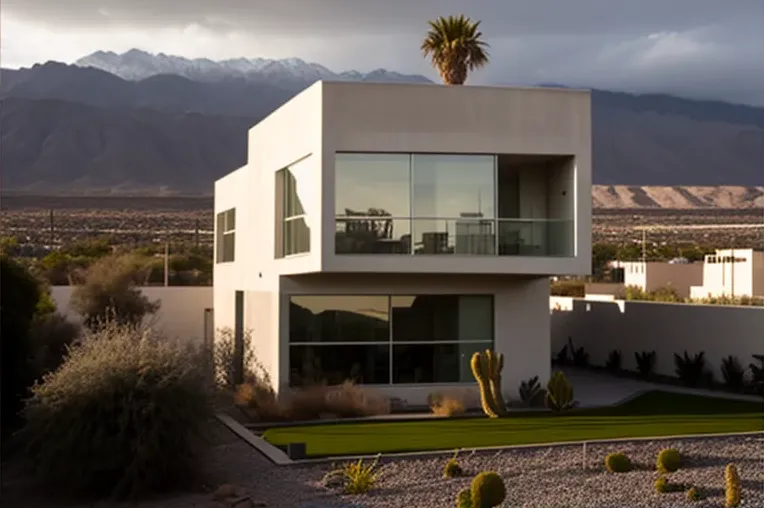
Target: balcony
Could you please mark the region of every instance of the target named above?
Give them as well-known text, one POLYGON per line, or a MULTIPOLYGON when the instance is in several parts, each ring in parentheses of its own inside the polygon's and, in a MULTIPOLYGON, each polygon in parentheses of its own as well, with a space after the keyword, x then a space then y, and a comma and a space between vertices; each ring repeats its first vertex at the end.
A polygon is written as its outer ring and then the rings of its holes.
POLYGON ((501 219, 469 218, 421 218, 411 219, 384 217, 376 215, 335 218, 336 232, 335 244, 336 254, 383 254, 428 255, 509 256, 529 256, 570 257, 574 255, 572 236, 573 221, 568 219, 501 219))
POLYGON ((486 155, 411 154, 377 154, 337 153, 335 170, 335 255, 375 254, 380 255, 398 255, 505 256, 575 258, 574 184, 575 168, 572 156, 486 155))

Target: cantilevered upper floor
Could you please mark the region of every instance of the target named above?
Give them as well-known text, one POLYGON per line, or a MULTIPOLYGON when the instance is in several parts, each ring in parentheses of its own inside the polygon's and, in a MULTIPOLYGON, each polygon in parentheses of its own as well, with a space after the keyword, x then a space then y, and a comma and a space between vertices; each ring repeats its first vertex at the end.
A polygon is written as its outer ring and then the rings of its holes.
POLYGON ((217 262, 256 265, 282 275, 318 272, 479 273, 546 275, 589 273, 591 245, 591 124, 589 91, 566 89, 318 82, 292 99, 249 131, 248 164, 215 183, 217 262))

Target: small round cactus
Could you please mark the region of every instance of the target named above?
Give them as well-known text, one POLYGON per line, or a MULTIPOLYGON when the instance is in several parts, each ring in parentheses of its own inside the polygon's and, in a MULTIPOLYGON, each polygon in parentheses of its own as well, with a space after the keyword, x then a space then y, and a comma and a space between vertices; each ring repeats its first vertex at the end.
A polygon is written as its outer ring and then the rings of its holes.
POLYGON ((444 478, 451 478, 458 477, 463 475, 463 470, 455 458, 450 458, 444 467, 444 478))
POLYGON ((656 491, 660 493, 665 493, 669 492, 669 485, 668 480, 664 477, 662 476, 655 480, 654 485, 656 491))
POLYGON ((611 453, 606 457, 605 462, 606 467, 609 472, 616 473, 623 473, 631 471, 633 468, 631 461, 625 454, 621 453, 611 453))
POLYGON ((687 492, 687 499, 690 501, 698 501, 702 499, 702 496, 698 488, 694 487, 691 487, 687 492))
POLYGON ((469 488, 465 488, 458 493, 456 503, 458 508, 472 508, 472 503, 471 492, 469 488))
POLYGON ((505 500, 506 494, 506 489, 502 478, 496 472, 482 472, 473 479, 471 487, 472 501, 472 508, 492 508, 500 505, 505 500))
POLYGON ((658 455, 656 463, 658 471, 665 474, 676 472, 681 467, 682 461, 680 453, 674 449, 667 448, 662 450, 658 455))

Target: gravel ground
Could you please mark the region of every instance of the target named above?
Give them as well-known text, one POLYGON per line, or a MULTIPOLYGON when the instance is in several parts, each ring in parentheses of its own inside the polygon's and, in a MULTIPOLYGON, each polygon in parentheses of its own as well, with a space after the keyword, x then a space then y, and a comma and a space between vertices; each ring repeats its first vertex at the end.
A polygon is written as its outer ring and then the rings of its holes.
MULTIPOLYGON (((137 508, 215 508, 226 506, 213 500, 212 489, 222 483, 234 484, 254 502, 248 506, 263 506, 277 508, 445 508, 455 506, 456 493, 469 484, 471 476, 483 470, 497 471, 505 480, 508 493, 506 507, 682 507, 724 507, 724 467, 729 461, 737 464, 742 478, 744 507, 764 507, 764 436, 676 441, 659 440, 646 442, 587 446, 588 470, 582 470, 582 447, 557 447, 472 454, 464 451, 459 460, 468 477, 455 479, 442 479, 442 468, 447 458, 396 459, 380 464, 380 478, 373 492, 362 496, 341 496, 320 486, 320 480, 330 465, 277 467, 220 425, 216 425, 213 434, 216 446, 209 464, 210 486, 200 486, 196 493, 144 502, 138 505, 117 505, 104 503, 83 505, 94 508, 133 506, 137 508), (667 446, 676 447, 686 458, 685 467, 670 477, 674 481, 701 487, 707 499, 694 503, 687 502, 684 493, 659 494, 654 491, 654 461, 658 451, 667 446), (607 474, 602 465, 605 454, 621 450, 645 468, 624 474, 607 474)), ((34 495, 35 490, 19 481, 3 484, 2 508, 63 507, 68 506, 34 495)))

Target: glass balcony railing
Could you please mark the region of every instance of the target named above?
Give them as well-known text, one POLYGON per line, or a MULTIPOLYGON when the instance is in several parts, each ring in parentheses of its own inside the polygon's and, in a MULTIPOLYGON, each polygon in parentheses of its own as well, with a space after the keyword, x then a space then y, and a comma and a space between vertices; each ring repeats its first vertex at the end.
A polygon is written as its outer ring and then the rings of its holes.
POLYGON ((504 256, 555 257, 572 257, 574 253, 574 221, 570 219, 504 219, 466 218, 401 218, 371 216, 367 217, 336 217, 335 253, 340 254, 374 254, 504 256))

